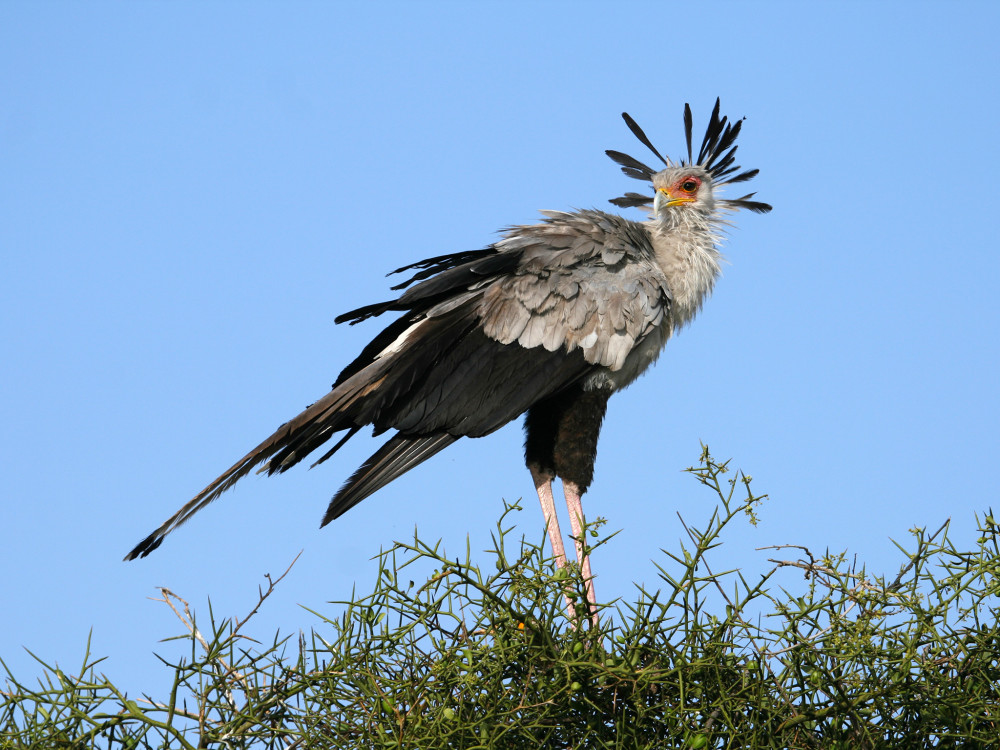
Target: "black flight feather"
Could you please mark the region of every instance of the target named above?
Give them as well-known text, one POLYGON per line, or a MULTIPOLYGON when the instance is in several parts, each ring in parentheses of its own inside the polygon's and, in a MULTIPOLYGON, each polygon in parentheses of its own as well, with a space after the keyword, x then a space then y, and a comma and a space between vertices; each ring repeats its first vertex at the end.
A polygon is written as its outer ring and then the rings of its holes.
POLYGON ((405 271, 415 269, 428 268, 434 266, 452 267, 492 252, 491 248, 478 250, 452 253, 436 256, 411 263, 398 268, 385 275, 390 276, 405 271))
POLYGON ((337 452, 347 441, 360 431, 361 427, 355 426, 347 430, 345 435, 328 451, 311 465, 310 464, 310 469, 315 467, 324 462, 337 452))
POLYGON ((353 325, 386 312, 416 309, 414 303, 419 301, 423 303, 418 309, 424 310, 440 301, 454 291, 489 276, 506 272, 516 266, 522 254, 518 252, 501 253, 492 245, 482 250, 470 251, 435 257, 397 269, 394 273, 426 266, 426 270, 420 271, 410 278, 391 288, 397 291, 425 279, 430 281, 405 293, 397 299, 367 305, 338 315, 334 320, 339 324, 347 322, 353 325))
POLYGON ((389 276, 413 269, 423 269, 408 279, 390 288, 396 292, 418 281, 427 278, 445 269, 452 268, 483 257, 496 254, 496 249, 492 245, 484 249, 448 254, 422 260, 396 269, 385 275, 389 276))
POLYGON ((399 434, 393 437, 360 466, 345 483, 331 501, 321 523, 324 526, 344 513, 358 503, 410 469, 454 443, 459 438, 446 433, 439 433, 434 435, 410 437, 399 434))

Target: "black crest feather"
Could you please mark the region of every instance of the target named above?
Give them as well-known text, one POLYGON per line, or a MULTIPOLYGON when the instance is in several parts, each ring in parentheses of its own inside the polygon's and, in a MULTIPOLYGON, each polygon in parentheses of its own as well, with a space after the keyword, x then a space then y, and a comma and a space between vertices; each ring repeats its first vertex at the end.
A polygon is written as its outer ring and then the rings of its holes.
POLYGON ((623 153, 611 150, 606 150, 606 154, 614 161, 623 167, 623 172, 629 176, 635 177, 639 174, 638 179, 649 179, 656 171, 634 158, 623 153))
POLYGON ((691 163, 693 158, 692 153, 693 118, 690 105, 686 102, 684 112, 684 125, 687 149, 688 157, 688 163, 691 163))
POLYGON ((636 207, 646 205, 653 203, 653 197, 632 192, 628 192, 624 196, 608 201, 611 203, 622 208, 636 207))
MULTIPOLYGON (((749 181, 759 173, 759 169, 741 171, 742 167, 735 164, 735 157, 738 147, 736 143, 745 118, 730 122, 726 116, 720 116, 721 102, 717 97, 698 152, 697 161, 693 157, 693 117, 689 103, 684 106, 684 128, 688 159, 680 164, 699 166, 708 171, 715 186, 749 181)), ((656 173, 652 168, 631 156, 618 151, 607 150, 606 154, 621 167, 621 171, 629 177, 650 182, 656 173)), ((644 145, 668 167, 673 166, 672 162, 660 154, 635 120, 626 113, 621 113, 624 121, 635 136, 644 145)), ((744 208, 761 214, 771 210, 771 205, 751 200, 751 194, 737 199, 719 199, 729 208, 744 208)), ((653 202, 653 197, 631 192, 611 200, 612 204, 623 208, 648 205, 653 202)))
POLYGON ((628 126, 635 136, 661 160, 665 166, 670 166, 670 162, 662 156, 658 150, 653 145, 644 132, 634 120, 627 113, 623 112, 622 116, 628 126))

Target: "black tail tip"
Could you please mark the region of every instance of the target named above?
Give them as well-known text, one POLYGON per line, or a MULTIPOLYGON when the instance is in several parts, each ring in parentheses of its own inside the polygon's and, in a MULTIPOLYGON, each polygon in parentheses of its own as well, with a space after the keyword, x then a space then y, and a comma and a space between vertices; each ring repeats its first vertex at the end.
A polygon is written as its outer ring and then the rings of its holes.
POLYGON ((158 548, 163 541, 164 537, 157 532, 153 532, 133 548, 123 559, 123 561, 129 561, 145 557, 158 548))

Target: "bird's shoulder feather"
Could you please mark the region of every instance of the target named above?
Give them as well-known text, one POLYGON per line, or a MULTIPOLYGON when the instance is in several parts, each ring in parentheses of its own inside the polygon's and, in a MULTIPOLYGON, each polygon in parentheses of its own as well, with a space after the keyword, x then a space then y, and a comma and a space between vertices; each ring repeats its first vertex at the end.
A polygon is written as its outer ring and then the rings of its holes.
POLYGON ((498 245, 502 252, 519 252, 521 257, 514 272, 497 279, 483 291, 478 310, 485 334, 505 345, 516 342, 525 348, 542 347, 549 351, 581 349, 587 363, 619 370, 636 344, 662 325, 669 312, 670 293, 663 273, 657 263, 650 238, 643 225, 598 210, 570 213, 549 212, 543 224, 510 228, 498 245))

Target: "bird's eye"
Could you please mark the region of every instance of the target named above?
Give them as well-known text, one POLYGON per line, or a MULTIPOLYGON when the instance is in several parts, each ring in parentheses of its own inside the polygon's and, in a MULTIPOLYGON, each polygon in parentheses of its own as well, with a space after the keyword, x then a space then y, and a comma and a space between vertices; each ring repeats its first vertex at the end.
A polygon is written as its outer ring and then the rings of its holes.
POLYGON ((681 183, 680 187, 682 191, 688 193, 692 193, 696 191, 699 185, 697 181, 693 179, 688 179, 681 183))

